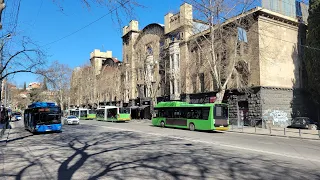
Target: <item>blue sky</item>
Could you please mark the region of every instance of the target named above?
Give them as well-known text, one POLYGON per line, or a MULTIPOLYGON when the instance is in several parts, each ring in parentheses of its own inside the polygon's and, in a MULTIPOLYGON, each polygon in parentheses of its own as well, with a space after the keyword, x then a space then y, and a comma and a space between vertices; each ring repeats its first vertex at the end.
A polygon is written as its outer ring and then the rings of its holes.
MULTIPOLYGON (((88 9, 81 2, 81 0, 60 0, 58 5, 51 0, 22 0, 19 13, 16 30, 16 36, 26 36, 30 38, 40 46, 44 45, 59 39, 83 27, 107 13, 107 7, 94 6, 88 9), (61 11, 60 5, 63 9, 61 11)), ((48 63, 57 60, 62 63, 68 64, 72 68, 83 65, 89 62, 90 52, 96 49, 100 49, 104 51, 109 50, 113 51, 113 55, 122 61, 122 48, 121 31, 120 26, 109 16, 107 16, 97 22, 67 38, 47 46, 43 47, 48 55, 48 63)), ((169 12, 177 12, 182 2, 179 0, 140 0, 139 2, 145 6, 144 8, 138 8, 134 9, 135 16, 139 23, 140 29, 151 23, 164 23, 164 15, 169 12)), ((19 0, 6 1, 7 5, 3 19, 3 26, 2 34, 4 34, 5 30, 13 27, 12 22, 16 19, 17 5, 19 0)), ((29 83, 37 80, 36 76, 28 74, 19 74, 11 78, 12 81, 21 86, 25 82, 29 83)), ((123 18, 123 21, 129 23, 129 19, 123 18)))

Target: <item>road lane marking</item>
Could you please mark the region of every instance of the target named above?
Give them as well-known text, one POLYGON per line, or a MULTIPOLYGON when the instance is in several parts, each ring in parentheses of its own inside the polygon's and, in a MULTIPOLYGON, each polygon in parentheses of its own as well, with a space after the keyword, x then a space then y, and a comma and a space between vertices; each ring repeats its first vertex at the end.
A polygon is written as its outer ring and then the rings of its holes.
POLYGON ((109 127, 96 125, 92 125, 94 126, 103 127, 109 129, 120 131, 126 131, 139 133, 157 136, 162 137, 167 137, 175 139, 184 140, 188 141, 201 143, 215 145, 223 147, 227 147, 230 148, 243 150, 256 152, 266 154, 274 155, 279 156, 296 159, 307 161, 310 161, 320 163, 320 160, 314 159, 307 159, 302 157, 285 154, 274 152, 267 151, 249 148, 232 145, 206 141, 181 137, 176 136, 174 137, 171 135, 167 135, 156 133, 148 132, 137 130, 128 129, 113 127, 109 127))

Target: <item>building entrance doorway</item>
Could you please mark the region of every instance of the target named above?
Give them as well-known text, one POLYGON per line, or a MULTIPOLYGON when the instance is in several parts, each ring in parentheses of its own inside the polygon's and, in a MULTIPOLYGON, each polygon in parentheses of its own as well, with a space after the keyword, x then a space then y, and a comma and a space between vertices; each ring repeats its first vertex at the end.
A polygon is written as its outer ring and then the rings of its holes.
POLYGON ((240 123, 237 123, 246 126, 250 126, 251 124, 250 120, 249 119, 249 114, 248 101, 239 101, 238 103, 239 109, 240 123))

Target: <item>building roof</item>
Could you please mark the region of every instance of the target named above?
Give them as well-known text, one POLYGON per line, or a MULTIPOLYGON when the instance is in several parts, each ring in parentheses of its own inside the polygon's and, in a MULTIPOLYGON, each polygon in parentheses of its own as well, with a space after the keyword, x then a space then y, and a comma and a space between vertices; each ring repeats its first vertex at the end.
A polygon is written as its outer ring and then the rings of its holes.
POLYGON ((115 63, 119 63, 120 62, 117 58, 113 57, 111 58, 115 63))
MULTIPOLYGON (((279 13, 275 12, 272 11, 264 8, 258 7, 251 9, 243 13, 239 14, 238 15, 228 19, 220 25, 222 25, 223 26, 233 22, 236 20, 240 19, 252 14, 260 12, 258 13, 260 13, 267 16, 280 19, 283 21, 290 23, 294 23, 298 24, 299 23, 298 19, 283 15, 279 13)), ((194 34, 192 37, 191 35, 191 39, 194 38, 204 35, 209 33, 209 29, 206 30, 201 32, 202 33, 194 34)), ((214 29, 220 28, 218 27, 214 27, 214 29)))

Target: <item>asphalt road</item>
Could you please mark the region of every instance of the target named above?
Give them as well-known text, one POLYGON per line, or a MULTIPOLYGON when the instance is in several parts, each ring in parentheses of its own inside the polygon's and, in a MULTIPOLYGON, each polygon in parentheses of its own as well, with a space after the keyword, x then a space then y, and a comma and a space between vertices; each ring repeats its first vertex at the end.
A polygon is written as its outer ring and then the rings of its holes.
POLYGON ((54 133, 33 135, 22 128, 22 121, 13 123, 7 146, 1 148, 2 161, 0 165, 0 179, 247 179, 320 179, 320 141, 304 140, 239 134, 235 133, 193 132, 187 130, 153 127, 148 121, 124 123, 117 123, 94 121, 81 121, 81 125, 63 126, 63 133, 54 133))

